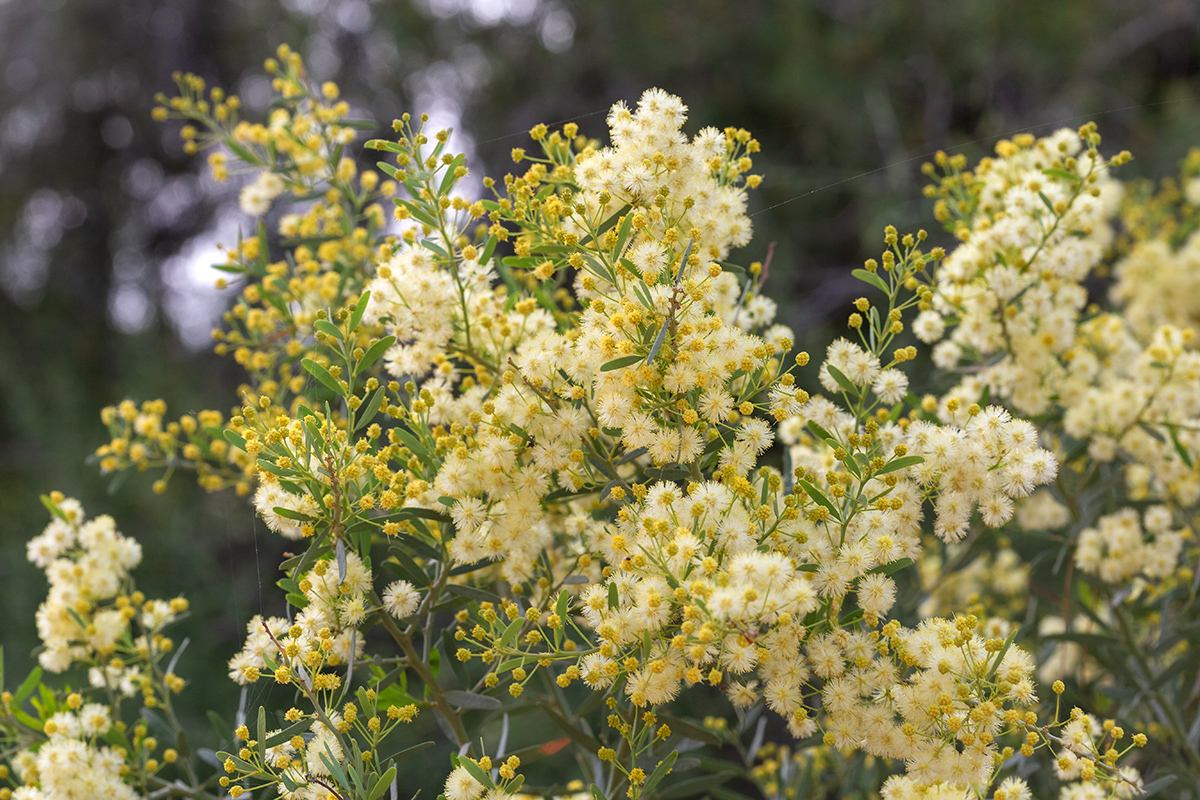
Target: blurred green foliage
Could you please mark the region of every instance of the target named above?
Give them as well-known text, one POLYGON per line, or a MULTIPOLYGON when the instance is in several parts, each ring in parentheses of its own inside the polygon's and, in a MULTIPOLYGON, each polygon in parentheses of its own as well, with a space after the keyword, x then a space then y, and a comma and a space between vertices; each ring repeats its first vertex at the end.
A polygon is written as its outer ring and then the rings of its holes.
POLYGON ((791 0, 787 2, 704 0, 422 0, 368 3, 363 0, 47 0, 0 3, 0 512, 0 601, 11 619, 2 637, 12 675, 27 667, 36 641, 32 616, 44 592, 41 575, 24 560, 24 542, 46 523, 36 495, 56 488, 81 499, 90 514, 111 513, 147 550, 139 580, 150 595, 184 592, 194 603, 185 711, 236 705, 236 688, 224 679, 224 661, 237 647, 250 614, 280 609, 269 575, 259 574, 282 550, 236 496, 207 496, 181 475, 161 497, 136 476, 111 496, 86 455, 104 440, 98 409, 125 398, 164 397, 174 412, 231 406, 239 374, 179 332, 203 328, 203 304, 192 296, 185 263, 203 258, 196 241, 235 235, 234 190, 201 177, 202 159, 184 157, 175 130, 150 121, 153 94, 170 88, 172 70, 192 71, 242 94, 251 108, 265 96, 260 61, 283 41, 297 47, 320 79, 335 79, 363 118, 388 120, 407 110, 428 110, 454 121, 473 141, 475 174, 502 174, 534 123, 575 119, 585 132, 601 132, 607 107, 654 84, 691 103, 691 127, 734 125, 750 129, 763 145, 754 169, 767 177, 755 200, 755 242, 741 260, 761 260, 775 241, 769 289, 803 346, 818 354, 859 290, 848 269, 877 250, 883 224, 934 229, 917 168, 935 150, 952 148, 973 158, 989 152, 996 138, 1024 129, 1039 133, 1096 119, 1112 151, 1127 147, 1140 159, 1121 177, 1169 175, 1200 131, 1200 11, 1195 3, 1086 0, 944 3, 931 0, 791 0))

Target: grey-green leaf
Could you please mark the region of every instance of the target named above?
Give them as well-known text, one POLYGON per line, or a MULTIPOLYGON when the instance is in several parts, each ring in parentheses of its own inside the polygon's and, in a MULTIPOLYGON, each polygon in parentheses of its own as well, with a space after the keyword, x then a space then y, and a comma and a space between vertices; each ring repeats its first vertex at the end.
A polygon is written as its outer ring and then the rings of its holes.
POLYGON ((476 693, 458 690, 449 690, 444 693, 446 700, 453 705, 463 708, 493 710, 500 709, 502 705, 501 701, 497 698, 476 693))
POLYGON ((875 287, 886 294, 890 294, 886 285, 878 275, 862 268, 852 270, 852 275, 856 278, 875 287))
POLYGON ((642 360, 640 355, 630 355, 617 358, 607 362, 601 366, 600 371, 605 372, 627 367, 642 360))
POLYGON ((343 391, 337 380, 329 372, 326 368, 309 358, 305 358, 302 362, 302 367, 314 377, 338 396, 343 396, 343 391))

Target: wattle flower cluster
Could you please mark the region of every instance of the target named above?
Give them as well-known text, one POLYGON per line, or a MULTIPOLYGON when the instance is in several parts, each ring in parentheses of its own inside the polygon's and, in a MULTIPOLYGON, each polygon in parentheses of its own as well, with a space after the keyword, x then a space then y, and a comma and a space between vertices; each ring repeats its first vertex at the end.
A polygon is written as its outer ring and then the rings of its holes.
POLYGON ((1037 429, 1027 421, 1011 417, 1003 408, 993 406, 980 410, 975 414, 967 413, 967 420, 961 428, 953 424, 937 425, 922 421, 913 422, 906 431, 907 451, 925 460, 910 469, 910 477, 927 491, 937 490, 934 533, 947 542, 960 541, 968 531, 972 513, 977 507, 987 527, 1000 527, 1011 519, 1014 513, 1013 499, 1027 496, 1036 487, 1051 482, 1057 473, 1057 462, 1053 454, 1039 446, 1037 429))
MULTIPOLYGON (((565 266, 577 269, 577 295, 586 302, 573 327, 561 332, 553 316, 530 298, 514 303, 492 266, 479 267, 475 247, 463 247, 463 259, 448 268, 422 246, 401 244, 368 285, 372 295, 364 318, 397 338, 384 360, 394 376, 429 377, 414 385, 414 417, 429 425, 450 426, 438 441, 440 464, 421 477, 427 491, 408 490, 409 505, 436 509, 439 500, 450 506, 457 531, 450 550, 459 565, 497 559, 507 580, 522 581, 564 523, 561 511, 542 499, 595 486, 629 489, 625 477, 648 465, 698 470, 714 439, 731 439, 719 462, 734 475, 746 475, 773 439, 767 424, 759 419, 733 424, 762 405, 750 399, 769 386, 768 410, 780 419, 796 411, 807 398, 780 369, 780 358, 790 345, 791 332, 779 325, 753 336, 772 322, 775 304, 739 288, 736 277, 700 253, 719 258, 749 232, 743 190, 733 183, 741 171, 738 148, 751 148, 749 136, 705 132, 690 144, 679 131, 687 115, 678 99, 650 91, 632 116, 618 107, 612 117, 614 148, 580 153, 574 166, 581 185, 570 206, 554 199, 511 212, 542 215, 574 230, 603 228, 616 212, 630 239, 619 249, 607 235, 558 264, 547 258, 533 272, 545 280, 565 266), (465 377, 454 359, 475 365, 465 377)), ((521 199, 520 185, 534 185, 546 175, 539 163, 523 178, 510 180, 510 190, 521 199)))
POLYGON ((131 622, 136 621, 144 633, 134 639, 134 647, 147 657, 150 648, 162 649, 156 638, 159 631, 188 607, 183 597, 167 602, 156 600, 144 601, 140 594, 126 595, 129 571, 141 561, 141 546, 118 532, 111 516, 100 516, 86 522, 80 504, 72 499, 59 498, 58 513, 41 535, 28 542, 28 559, 44 569, 51 586, 46 600, 38 607, 37 618, 38 632, 45 648, 38 656, 43 668, 60 673, 77 661, 100 665, 108 661, 131 631, 131 622))
MULTIPOLYGON (((703 129, 690 142, 681 129, 687 118, 687 108, 679 98, 659 89, 646 90, 633 113, 619 101, 607 115, 612 146, 581 154, 575 165, 575 175, 590 214, 614 211, 600 198, 604 195, 648 206, 657 197, 665 198, 660 219, 651 219, 645 231, 651 240, 663 241, 673 220, 686 215, 691 228, 697 229, 696 248, 707 260, 724 260, 731 247, 741 247, 751 240, 752 228, 746 212, 747 193, 734 181, 752 167, 749 155, 759 148, 744 131, 731 132, 743 149, 732 153, 727 146, 729 135, 711 127, 703 129)), ((644 275, 660 273, 665 266, 653 248, 633 248, 629 257, 644 275)), ((745 174, 745 185, 754 188, 759 184, 759 177, 745 174)))
POLYGON ((1003 649, 995 640, 988 642, 973 633, 974 621, 962 616, 954 622, 934 619, 908 631, 894 622, 883 627, 880 641, 847 642, 851 646, 824 645, 833 652, 814 663, 828 680, 821 696, 830 720, 829 730, 838 745, 858 747, 881 757, 906 760, 907 776, 919 785, 928 786, 944 782, 961 789, 987 782, 994 768, 995 737, 1008 730, 1022 731, 1037 720, 1036 714, 1020 710, 1036 703, 1032 657, 1018 648, 1003 649))
POLYGON ((279 485, 278 481, 263 479, 254 495, 254 503, 256 510, 270 529, 290 540, 299 540, 304 538, 304 525, 295 515, 311 517, 317 513, 317 506, 309 494, 292 494, 279 485), (282 509, 286 512, 293 512, 288 517, 280 513, 275 509, 282 509))
POLYGON ((70 800, 88 798, 111 798, 115 800, 136 800, 138 793, 122 780, 122 769, 125 765, 124 755, 112 747, 95 745, 94 734, 66 733, 54 733, 35 753, 27 751, 16 754, 12 761, 18 776, 26 784, 11 792, 12 800, 70 800))
POLYGON ((1134 499, 1167 499, 1186 507, 1200 502, 1200 470, 1194 460, 1180 454, 1200 451, 1200 353, 1193 349, 1194 330, 1161 326, 1143 348, 1134 341, 1119 350, 1113 349, 1103 370, 1097 363, 1095 385, 1080 394, 1064 414, 1063 427, 1068 434, 1080 440, 1090 439, 1088 453, 1097 462, 1111 462, 1119 455, 1124 462, 1127 490, 1134 499))
MULTIPOLYGON (((937 272, 932 305, 914 321, 914 333, 926 343, 939 341, 948 322, 956 323, 950 338, 934 347, 934 359, 941 368, 954 368, 961 361, 982 362, 997 354, 999 358, 981 370, 977 378, 1021 413, 1036 414, 1046 410, 1072 372, 1068 353, 1076 343, 1075 328, 1088 296, 1081 283, 1099 262, 1113 235, 1108 220, 1116 213, 1121 193, 1120 184, 1109 176, 1109 164, 1084 146, 1078 133, 1065 129, 1039 140, 1025 134, 997 145, 998 158, 983 160, 973 175, 970 204, 959 219, 957 232, 964 243, 952 251, 937 272)), ((938 214, 945 219, 951 213, 942 202, 938 214)))
POLYGON ((1160 505, 1147 508, 1141 520, 1135 509, 1127 508, 1100 518, 1096 526, 1087 528, 1080 533, 1076 558, 1076 562, 1080 569, 1099 576, 1103 580, 1110 583, 1124 582, 1138 576, 1162 580, 1174 572, 1184 542, 1183 531, 1175 528, 1172 512, 1168 507, 1160 505))
POLYGON ((280 617, 265 619, 257 614, 247 623, 247 637, 241 651, 229 660, 229 677, 242 685, 256 681, 259 675, 276 671, 268 661, 280 661, 280 643, 292 631, 296 633, 288 639, 288 656, 311 668, 344 665, 364 652, 365 640, 357 628, 372 610, 372 574, 356 553, 347 552, 344 568, 330 560, 319 560, 298 583, 305 603, 291 623, 280 617))
POLYGON ((1122 307, 1122 317, 1138 341, 1149 341, 1161 326, 1168 325, 1179 328, 1200 326, 1200 234, 1192 234, 1181 247, 1174 249, 1165 240, 1155 239, 1138 242, 1114 268, 1115 281, 1109 292, 1111 299, 1122 307))
MULTIPOLYGON (((1092 127, 1005 142, 973 172, 945 156, 937 212, 962 244, 923 251, 928 235, 885 229, 886 250, 854 273, 868 288, 818 368, 824 396, 809 396, 792 373, 809 361, 762 291, 771 260, 744 269, 725 260, 751 237, 746 195, 758 142, 738 128, 684 135, 687 107, 659 89, 609 114, 610 145, 539 125, 530 132, 541 153, 512 152, 517 168, 483 200, 455 193, 468 168, 447 142, 408 115, 394 123, 396 140, 371 140, 384 180, 341 155, 352 134, 335 86, 313 88, 298 57, 285 47, 268 67, 283 98, 265 126, 237 121, 238 103, 188 77, 165 113, 200 121, 257 173, 240 195, 243 211, 261 217, 290 189, 307 205, 278 220, 287 258, 272 262, 265 234, 241 240, 221 268, 246 281, 217 344, 250 374, 227 424, 213 411, 167 423, 162 405, 125 403, 104 413, 114 438, 101 452, 102 468, 193 465, 206 486, 235 485, 274 532, 302 547, 281 564, 289 615, 253 618, 228 676, 242 685, 274 679, 301 705, 236 728, 237 752, 220 753, 219 786, 234 798, 260 791, 301 800, 397 793, 389 733, 425 703, 459 752, 444 789, 449 800, 508 799, 521 788, 516 754, 492 764, 470 722, 501 720, 500 752, 507 747, 510 698, 541 692, 525 708, 554 719, 567 738, 525 748, 539 757, 571 745, 596 783, 586 795, 649 797, 672 768, 683 740, 732 743, 762 706, 779 716, 813 764, 865 754, 866 763, 903 762, 906 775, 877 780, 885 800, 1032 800, 1029 784, 1005 771, 1040 748, 1057 753, 1065 797, 1140 781, 1117 760, 1147 739, 1074 711, 1069 721, 1038 717, 1033 647, 1059 645, 1053 669, 1090 671, 1101 651, 1085 657, 1072 636, 1128 624, 1113 584, 1152 578, 1149 596, 1172 585, 1200 488, 1200 365, 1190 329, 1156 323, 1168 294, 1139 285, 1157 258, 1185 270, 1189 252, 1135 247, 1119 269, 1116 295, 1133 317, 1087 311, 1085 281, 1119 243, 1110 225, 1121 194, 1092 127), (1014 531, 987 553, 988 531, 1015 524, 1060 547, 1052 575, 1073 558, 1061 622, 1026 601, 1039 559, 1014 531), (701 682, 724 692, 743 729, 665 717, 661 708, 701 682), (933 345, 935 365, 957 372, 949 392, 918 397, 909 333, 933 345), (574 682, 604 694, 576 708, 574 682), (608 727, 582 720, 603 702, 608 727), (1117 487, 1112 505, 1097 505, 1098 488, 1117 487), (387 226, 381 204, 390 200, 398 226, 387 226), (919 587, 899 572, 915 562, 919 587)), ((158 629, 187 606, 144 600, 126 581, 141 552, 102 518, 85 524, 78 506, 57 498, 58 520, 28 546, 52 584, 39 618, 48 668, 86 662, 94 685, 155 700, 154 677, 134 665, 171 649, 158 629)), ((45 714, 45 754, 58 736, 92 745, 108 722, 103 705, 45 714)), ((212 154, 214 175, 228 175, 223 154, 212 154)), ((33 748, 21 755, 34 782, 33 748)))

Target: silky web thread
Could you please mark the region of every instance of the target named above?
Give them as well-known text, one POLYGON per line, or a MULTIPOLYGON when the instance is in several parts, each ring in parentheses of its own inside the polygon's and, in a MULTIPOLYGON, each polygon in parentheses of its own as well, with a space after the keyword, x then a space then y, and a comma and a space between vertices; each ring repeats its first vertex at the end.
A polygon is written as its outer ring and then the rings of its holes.
MULTIPOLYGON (((251 687, 245 684, 241 688, 238 705, 235 713, 234 728, 247 724, 247 708, 258 708, 268 689, 266 682, 262 680, 261 685, 256 684, 251 692, 251 687)), ((259 614, 266 617, 258 539, 259 532, 255 513, 250 520, 255 551, 255 576, 258 598, 259 614)), ((236 640, 245 638, 244 627, 238 623, 246 619, 238 600, 238 594, 235 590, 230 596, 234 614, 234 627, 237 632, 236 640)), ((228 549, 230 584, 234 583, 236 578, 233 548, 234 542, 232 521, 226 515, 226 526, 228 549)), ((221 748, 237 748, 238 742, 230 730, 221 741, 221 748)))

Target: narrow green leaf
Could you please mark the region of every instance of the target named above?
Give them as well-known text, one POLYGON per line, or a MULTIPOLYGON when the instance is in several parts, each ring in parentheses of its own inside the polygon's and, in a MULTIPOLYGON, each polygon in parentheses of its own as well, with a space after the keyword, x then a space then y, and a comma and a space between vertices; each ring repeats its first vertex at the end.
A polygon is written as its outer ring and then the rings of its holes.
POLYGON ((646 364, 650 365, 658 354, 664 342, 668 325, 665 320, 660 328, 655 340, 646 358, 646 364))
POLYGON ((642 360, 642 357, 638 355, 630 355, 617 358, 605 363, 601 366, 600 371, 605 372, 627 367, 642 360))
POLYGON ((643 795, 648 795, 657 784, 668 774, 675 763, 679 755, 678 751, 672 751, 668 756, 659 763, 642 788, 641 791, 643 795))
MULTIPOLYGON (((331 747, 327 742, 325 745, 325 752, 319 754, 320 759, 325 765, 331 775, 337 780, 339 787, 346 789, 350 789, 350 782, 339 760, 334 758, 331 747)), ((254 771, 252 766, 250 771, 254 771)))
POLYGON ((494 785, 487 772, 481 768, 478 764, 468 757, 463 756, 459 760, 459 766, 463 767, 473 778, 485 787, 494 785))
MULTIPOLYGON (((366 529, 374 529, 382 527, 386 523, 395 521, 424 519, 441 523, 451 522, 451 518, 446 514, 430 509, 413 507, 409 508, 403 508, 387 515, 361 520, 350 526, 349 531, 356 532, 366 529)), ((435 553, 421 554, 434 558, 441 558, 441 554, 435 553)), ((406 544, 411 544, 415 541, 412 537, 405 538, 406 544)))
POLYGON ((419 244, 447 261, 451 260, 450 255, 441 246, 429 239, 423 239, 419 244))
POLYGON ((857 623, 863 618, 864 614, 863 608, 857 608, 839 619, 839 625, 842 627, 846 627, 857 623))
POLYGON ((876 274, 864 269, 859 268, 852 271, 852 275, 859 280, 869 284, 883 292, 886 295, 890 295, 889 289, 880 277, 876 274))
POLYGON ((294 736, 303 733, 311 724, 311 720, 301 720, 291 725, 290 725, 276 733, 269 736, 265 739, 265 747, 270 748, 275 747, 289 740, 294 736))
POLYGON ((286 518, 299 521, 316 521, 314 517, 286 508, 277 506, 273 508, 273 512, 277 515, 286 518))
POLYGON ((647 448, 639 447, 628 451, 615 461, 614 465, 619 466, 623 464, 636 459, 644 455, 648 452, 647 448))
POLYGON ((460 690, 449 690, 444 693, 446 700, 452 704, 462 708, 473 709, 494 710, 502 708, 502 704, 499 699, 486 695, 460 690))
POLYGON ((633 284, 633 288, 635 295, 643 306, 648 309, 654 309, 654 304, 649 292, 649 288, 642 279, 637 283, 633 284))
MULTIPOLYGON (((614 248, 615 253, 623 251, 631 233, 634 214, 624 213, 623 218, 619 220, 619 225, 616 244, 614 248)), ((614 215, 620 217, 621 213, 614 215)))
POLYGON ((389 431, 389 435, 394 432, 397 437, 400 438, 403 445, 420 458, 428 455, 428 449, 414 434, 402 428, 397 427, 389 431))
POLYGON ((375 391, 366 405, 357 415, 355 426, 355 431, 359 430, 370 425, 374 420, 383 401, 386 387, 381 385, 375 391))
POLYGON ((218 752, 217 754, 221 761, 232 761, 237 768, 243 772, 253 774, 257 772, 257 768, 252 764, 236 755, 225 752, 218 752))
POLYGON ((394 198, 393 202, 398 206, 404 207, 417 221, 434 228, 438 227, 436 221, 418 204, 408 200, 394 198))
MULTIPOLYGON (((48 511, 54 516, 66 522, 68 521, 64 513, 51 499, 48 495, 41 495, 40 497, 41 501, 48 511)), ((0 686, 4 686, 2 682, 0 682, 0 686)))
POLYGON ((505 629, 501 637, 499 647, 506 648, 514 642, 525 621, 522 617, 519 616, 510 622, 505 629))
POLYGON ((590 790, 593 800, 608 800, 603 792, 597 785, 593 783, 590 787, 590 790))
POLYGON ((1020 628, 1016 628, 1007 637, 1001 649, 997 654, 987 673, 987 680, 991 680, 996 673, 1003 659, 1012 645, 1020 628))
POLYGON ((266 741, 267 737, 266 726, 266 714, 264 706, 259 706, 257 714, 257 748, 260 761, 265 759, 266 741))
POLYGON ((502 602, 501 598, 493 593, 473 586, 453 584, 445 586, 447 592, 453 595, 467 598, 471 600, 483 602, 490 602, 500 606, 502 602))
POLYGON ((659 798, 680 798, 700 796, 711 791, 716 788, 722 783, 731 779, 733 772, 723 772, 718 774, 702 775, 682 780, 659 793, 659 798))
POLYGON ((663 468, 647 468, 645 471, 646 476, 658 481, 675 481, 686 480, 691 476, 691 472, 687 469, 680 467, 665 467, 663 468))
POLYGON ((617 585, 614 583, 610 583, 608 589, 608 607, 613 610, 619 606, 619 599, 617 585))
POLYGON ((1194 464, 1190 454, 1180 441, 1177 435, 1177 430, 1173 427, 1169 428, 1170 437, 1176 451, 1186 466, 1190 469, 1194 469, 1194 464))
POLYGON ((364 148, 368 149, 398 153, 403 152, 402 148, 398 143, 382 139, 373 139, 364 143, 364 148))
POLYGON ((438 191, 439 196, 443 196, 448 193, 458 179, 458 177, 455 173, 457 168, 463 165, 465 158, 465 154, 459 154, 453 160, 445 169, 445 174, 438 191))
POLYGON ((13 708, 13 717, 26 726, 35 731, 41 732, 44 726, 43 722, 29 714, 23 710, 18 708, 13 708))
POLYGON ((807 426, 814 435, 819 439, 828 443, 831 442, 836 446, 837 441, 827 430, 814 421, 810 420, 807 424, 807 426))
POLYGON ((227 430, 222 431, 222 437, 229 443, 240 449, 244 450, 246 443, 244 437, 234 431, 226 429, 227 430))
POLYGON ((1054 168, 1046 168, 1042 170, 1044 175, 1074 182, 1079 182, 1082 178, 1078 175, 1065 170, 1054 168))
POLYGON ((309 358, 302 359, 302 367, 314 377, 338 396, 343 396, 343 391, 337 380, 330 374, 326 368, 309 358))
POLYGON ((827 364, 826 368, 828 372, 835 380, 842 389, 847 393, 857 396, 859 392, 858 388, 836 367, 827 364))
POLYGON ((860 480, 862 479, 862 474, 860 466, 857 459, 861 456, 857 454, 848 454, 846 458, 841 462, 854 476, 860 480))
POLYGON ((1147 798, 1156 794, 1176 781, 1178 775, 1163 775, 1145 786, 1142 797, 1147 798))
POLYGON ((407 536, 403 538, 404 546, 410 550, 414 555, 430 560, 441 560, 446 556, 441 549, 428 541, 430 537, 428 530, 422 521, 414 518, 413 523, 422 536, 407 536))
POLYGON ((429 581, 428 577, 407 552, 397 543, 388 548, 394 561, 384 561, 384 568, 394 567, 399 574, 419 589, 427 585, 429 581))
POLYGON ((821 490, 808 481, 801 479, 800 484, 811 498, 820 505, 826 508, 832 514, 833 518, 840 521, 840 515, 837 509, 821 490))
POLYGON ((882 475, 922 463, 925 460, 919 456, 905 456, 894 459, 886 464, 874 474, 876 475, 882 475))
POLYGON ((367 800, 377 800, 386 792, 396 775, 396 769, 393 765, 386 772, 381 775, 376 776, 369 791, 367 800))
POLYGON ((364 314, 370 299, 370 291, 364 291, 357 302, 354 310, 351 316, 349 328, 351 332, 355 331, 358 327, 364 314))
POLYGON ((58 704, 54 692, 44 684, 40 684, 38 688, 39 698, 40 701, 33 701, 33 705, 39 710, 40 716, 48 718, 58 712, 58 704))
POLYGON ((309 570, 319 557, 324 549, 319 538, 302 554, 288 559, 280 564, 280 569, 288 572, 294 576, 301 575, 309 570))
POLYGON ((12 701, 12 707, 17 708, 23 703, 25 699, 31 695, 34 690, 39 684, 43 673, 42 668, 39 666, 34 668, 20 685, 14 693, 12 701))
POLYGON ((1166 443, 1166 437, 1164 437, 1162 433, 1146 422, 1139 422, 1138 425, 1145 433, 1158 442, 1164 444, 1166 443))
MULTIPOLYGON (((630 210, 630 205, 627 203, 608 217, 596 230, 596 236, 602 235, 614 226, 620 218, 630 210)), ((591 243, 596 237, 590 234, 578 243, 580 247, 585 247, 591 243)))
POLYGON ((344 341, 344 334, 338 327, 326 320, 317 319, 313 324, 316 329, 334 338, 339 342, 344 341))
POLYGON ((268 248, 268 235, 264 218, 260 217, 257 222, 256 229, 256 237, 260 246, 258 258, 256 260, 256 266, 263 271, 259 274, 265 274, 265 268, 269 251, 268 248))
POLYGON ((683 271, 686 266, 691 251, 694 243, 694 236, 689 238, 687 245, 680 261, 680 265, 673 282, 675 284, 679 284, 683 271))
POLYGON ((884 564, 875 567, 868 571, 868 574, 879 574, 890 575, 914 563, 913 559, 906 557, 884 564))
POLYGON ((498 239, 490 235, 484 238, 484 244, 478 260, 480 265, 486 265, 491 258, 495 250, 498 239))

